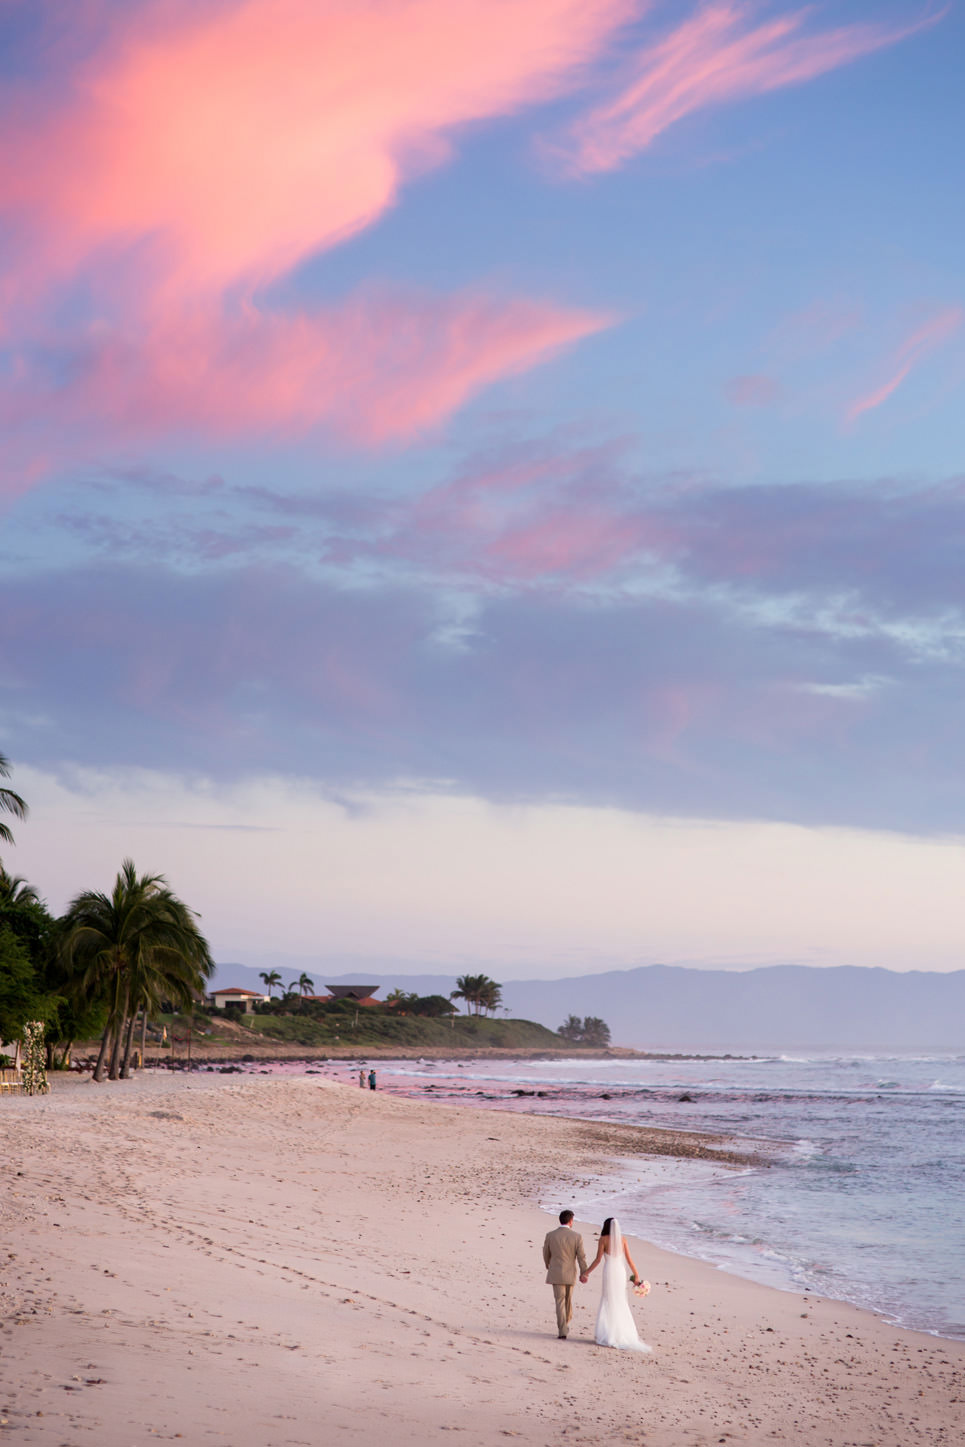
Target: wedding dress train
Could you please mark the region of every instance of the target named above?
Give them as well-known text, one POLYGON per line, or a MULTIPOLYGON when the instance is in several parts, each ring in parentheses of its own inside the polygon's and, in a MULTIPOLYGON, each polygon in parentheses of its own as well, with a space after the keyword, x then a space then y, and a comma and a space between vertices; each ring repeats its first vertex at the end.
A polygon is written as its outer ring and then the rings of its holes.
POLYGON ((603 1260, 602 1294, 596 1322, 595 1341, 601 1345, 649 1353, 653 1349, 639 1337, 627 1296, 629 1271, 624 1254, 622 1236, 618 1223, 614 1220, 611 1227, 608 1248, 603 1260))

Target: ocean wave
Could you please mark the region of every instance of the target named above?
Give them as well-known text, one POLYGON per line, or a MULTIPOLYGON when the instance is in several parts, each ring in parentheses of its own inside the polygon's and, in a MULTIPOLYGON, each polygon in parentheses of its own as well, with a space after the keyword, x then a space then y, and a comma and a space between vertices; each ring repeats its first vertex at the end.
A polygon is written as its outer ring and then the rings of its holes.
POLYGON ((792 1149, 793 1157, 801 1159, 810 1159, 822 1153, 822 1147, 812 1140, 806 1138, 802 1138, 793 1142, 792 1149))
POLYGON ((916 1328, 947 1336, 964 1336, 959 1283, 965 1275, 964 1232, 951 1226, 949 1204, 965 1198, 958 1116, 965 1087, 965 1057, 935 1052, 908 1057, 885 1053, 803 1059, 804 1051, 782 1061, 614 1062, 604 1070, 600 1061, 550 1072, 526 1062, 456 1072, 448 1065, 435 1072, 438 1096, 503 1110, 520 1110, 724 1135, 732 1139, 780 1142, 782 1149, 769 1151, 770 1166, 736 1171, 717 1163, 643 1158, 631 1168, 594 1181, 578 1204, 581 1218, 595 1220, 617 1210, 628 1232, 669 1250, 775 1286, 844 1299, 916 1328), (482 1083, 491 1095, 485 1100, 471 1093, 482 1083), (508 1093, 520 1087, 534 1093, 519 1098, 508 1093))

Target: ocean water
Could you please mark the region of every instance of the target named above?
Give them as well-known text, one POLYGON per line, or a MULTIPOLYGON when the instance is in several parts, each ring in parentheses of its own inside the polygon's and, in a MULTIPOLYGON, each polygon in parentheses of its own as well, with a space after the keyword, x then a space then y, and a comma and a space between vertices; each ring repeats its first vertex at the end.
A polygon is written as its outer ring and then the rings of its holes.
POLYGON ((617 1213, 626 1232, 768 1284, 844 1300, 879 1312, 897 1324, 965 1340, 965 1055, 783 1054, 777 1051, 752 1058, 627 1061, 579 1059, 534 1061, 396 1062, 379 1070, 383 1086, 402 1093, 477 1106, 720 1133, 748 1142, 776 1143, 769 1167, 729 1169, 701 1162, 660 1159, 641 1170, 631 1162, 572 1202, 582 1220, 617 1213), (513 1096, 520 1089, 543 1092, 541 1096, 513 1096))

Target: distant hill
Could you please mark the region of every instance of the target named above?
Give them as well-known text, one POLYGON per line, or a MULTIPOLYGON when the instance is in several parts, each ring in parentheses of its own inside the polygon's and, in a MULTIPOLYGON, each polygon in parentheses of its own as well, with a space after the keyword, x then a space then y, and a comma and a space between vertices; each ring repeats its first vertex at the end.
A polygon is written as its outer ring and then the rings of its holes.
MULTIPOLYGON (((513 1017, 532 1020, 555 1030, 569 1014, 599 1016, 609 1023, 614 1044, 657 1050, 893 1049, 965 1050, 965 970, 947 973, 913 971, 902 973, 877 968, 774 966, 745 971, 701 970, 651 964, 637 968, 557 980, 503 982, 503 1000, 513 1017)), ((381 986, 382 997, 395 986, 423 994, 448 993, 455 987, 455 975, 388 975, 365 971, 342 976, 317 968, 310 972, 320 993, 325 985, 357 982, 381 986)), ((227 964, 218 966, 217 983, 262 988, 256 968, 227 964)), ((488 970, 498 979, 497 967, 488 970)))
POLYGON ((610 1024, 614 1042, 644 1048, 708 1048, 720 1050, 819 1048, 958 1049, 965 1047, 965 970, 952 973, 894 972, 878 968, 775 966, 742 972, 689 969, 656 965, 563 981, 514 983, 503 990, 514 1014, 558 1025, 567 1013, 599 1015, 610 1024))

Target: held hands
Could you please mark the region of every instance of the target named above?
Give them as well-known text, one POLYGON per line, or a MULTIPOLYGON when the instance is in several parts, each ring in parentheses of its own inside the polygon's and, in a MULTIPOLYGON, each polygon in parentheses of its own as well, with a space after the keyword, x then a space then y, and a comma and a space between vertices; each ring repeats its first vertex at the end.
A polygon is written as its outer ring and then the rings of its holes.
POLYGON ((588 1274, 586 1273, 581 1274, 579 1279, 581 1284, 586 1284, 588 1281, 588 1274))

